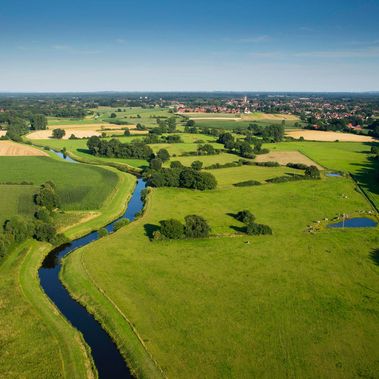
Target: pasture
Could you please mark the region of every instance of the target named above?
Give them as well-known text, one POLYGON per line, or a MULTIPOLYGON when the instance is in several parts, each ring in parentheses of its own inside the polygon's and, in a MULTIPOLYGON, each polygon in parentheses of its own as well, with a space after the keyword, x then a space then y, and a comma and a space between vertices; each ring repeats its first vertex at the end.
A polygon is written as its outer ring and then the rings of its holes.
MULTIPOLYGON (((318 181, 305 181, 228 189, 226 180, 217 190, 203 192, 169 188, 154 189, 150 195, 144 216, 124 229, 73 253, 66 259, 63 280, 77 298, 88 305, 115 338, 124 354, 135 359, 133 344, 121 312, 130 320, 149 351, 168 377, 287 377, 293 375, 310 378, 328 377, 355 378, 362 373, 373 378, 378 370, 377 333, 379 289, 377 278, 379 269, 373 258, 378 244, 377 230, 326 230, 314 235, 304 231, 309 223, 339 214, 371 209, 349 178, 325 178, 318 181), (148 237, 162 219, 173 217, 182 220, 186 214, 199 214, 207 219, 215 237, 211 239, 151 242, 148 237), (250 209, 256 216, 258 222, 271 225, 274 236, 251 237, 240 235, 242 225, 230 215, 242 209, 250 209), (118 307, 111 307, 104 294, 118 307)), ((230 176, 230 181, 250 178, 233 167, 218 178, 230 176)), ((264 168, 264 176, 269 175, 269 170, 276 174, 280 168, 264 168)), ((252 167, 256 178, 261 168, 252 167)))
POLYGON ((90 210, 99 209, 115 188, 118 182, 118 177, 115 173, 100 167, 94 167, 78 164, 75 165, 47 157, 0 157, 0 183, 13 182, 11 183, 31 182, 37 186, 49 180, 54 182, 62 202, 62 209, 67 210, 90 210))

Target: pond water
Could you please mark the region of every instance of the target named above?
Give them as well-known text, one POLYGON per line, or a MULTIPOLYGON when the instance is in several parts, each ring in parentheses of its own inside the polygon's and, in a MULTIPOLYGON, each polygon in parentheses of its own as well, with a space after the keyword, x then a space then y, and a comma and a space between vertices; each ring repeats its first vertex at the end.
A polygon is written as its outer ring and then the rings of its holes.
POLYGON ((365 217, 357 217, 355 218, 347 219, 343 221, 333 224, 329 224, 328 227, 331 228, 353 228, 370 227, 374 227, 378 224, 375 221, 369 218, 365 217))
POLYGON ((324 174, 329 177, 339 177, 343 176, 339 173, 334 172, 331 172, 324 174))
MULTIPOLYGON (((77 249, 91 243, 99 238, 98 233, 94 231, 67 244, 60 246, 49 253, 44 260, 42 265, 38 272, 42 288, 64 316, 68 319, 71 324, 81 332, 86 342, 90 347, 92 356, 100 378, 132 378, 131 373, 117 347, 113 341, 97 320, 79 303, 72 298, 67 290, 63 285, 59 278, 59 274, 62 267, 61 261, 63 257, 77 249)), ((105 226, 108 231, 112 233, 114 223, 123 218, 127 218, 132 222, 138 213, 143 209, 143 203, 141 199, 141 191, 147 186, 142 179, 138 179, 136 187, 125 212, 122 216, 105 226)), ((77 163, 70 158, 69 162, 77 163)), ((54 152, 58 155, 62 153, 54 152)))

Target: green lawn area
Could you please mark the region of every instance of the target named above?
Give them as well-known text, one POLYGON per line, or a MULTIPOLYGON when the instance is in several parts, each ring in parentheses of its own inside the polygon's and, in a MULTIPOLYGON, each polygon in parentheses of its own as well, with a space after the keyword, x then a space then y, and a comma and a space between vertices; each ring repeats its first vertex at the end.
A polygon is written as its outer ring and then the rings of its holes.
MULTIPOLYGON (((95 210, 100 208, 114 189, 118 182, 118 174, 100 167, 95 167, 79 164, 73 164, 46 157, 0 157, 0 183, 8 182, 19 183, 23 181, 31 182, 37 186, 49 180, 54 182, 61 200, 63 210, 95 210)), ((2 197, 2 201, 8 199, 2 197)))
POLYGON ((377 176, 379 161, 371 158, 369 152, 372 144, 368 143, 346 142, 283 142, 281 143, 264 145, 273 151, 278 150, 298 150, 321 165, 332 170, 339 170, 351 173, 355 179, 359 182, 361 187, 373 202, 379 209, 379 184, 377 176))
MULTIPOLYGON (((169 188, 153 189, 144 216, 121 231, 75 252, 66 259, 63 279, 70 290, 80 299, 83 292, 89 296, 82 300, 109 329, 125 355, 143 370, 145 362, 134 351, 133 339, 127 331, 129 327, 121 313, 128 318, 152 355, 167 376, 184 378, 205 377, 319 378, 324 377, 354 378, 359 376, 374 377, 379 370, 378 341, 378 268, 373 257, 377 255, 378 229, 354 230, 324 230, 312 236, 304 230, 312 222, 344 213, 371 209, 349 178, 325 178, 319 181, 305 181, 240 188, 225 188, 203 192, 169 188), (205 217, 218 237, 202 240, 165 241, 151 242, 146 235, 156 228, 160 220, 172 217, 182 220, 186 214, 199 214, 205 217), (243 226, 229 214, 247 208, 257 216, 257 222, 271 225, 274 236, 252 237, 220 237, 234 234, 243 226), (109 300, 119 308, 110 306, 109 300)), ((234 167, 230 172, 229 182, 243 177, 234 167)))
POLYGON ((217 181, 219 187, 229 187, 236 183, 245 181, 250 180, 255 180, 264 183, 265 180, 276 177, 283 176, 287 174, 303 174, 303 172, 298 170, 293 169, 286 167, 270 167, 250 166, 246 165, 237 167, 208 170, 206 171, 212 173, 216 177, 217 181))
POLYGON ((3 226, 4 222, 12 216, 16 214, 21 215, 25 217, 32 217, 36 209, 33 202, 33 198, 34 194, 38 191, 38 187, 31 185, 7 185, 1 184, 0 187, 1 198, 0 203, 0 229, 3 226))

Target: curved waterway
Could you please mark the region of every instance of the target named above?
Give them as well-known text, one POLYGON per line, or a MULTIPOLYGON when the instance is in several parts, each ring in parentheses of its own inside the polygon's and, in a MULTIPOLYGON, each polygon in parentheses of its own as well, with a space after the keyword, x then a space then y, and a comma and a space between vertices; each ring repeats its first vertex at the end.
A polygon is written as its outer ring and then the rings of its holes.
MULTIPOLYGON (((132 378, 130 371, 113 341, 100 324, 84 307, 72 298, 67 290, 63 285, 59 278, 59 274, 62 267, 61 263, 61 259, 70 253, 79 248, 87 245, 99 238, 98 233, 94 231, 80 238, 59 247, 50 252, 45 258, 41 267, 38 271, 41 285, 43 289, 64 316, 69 320, 71 324, 81 332, 87 344, 90 346, 93 359, 99 374, 99 378, 132 378)), ((111 233, 113 230, 113 224, 117 221, 123 218, 128 218, 131 222, 135 218, 137 213, 142 210, 143 204, 141 197, 141 192, 145 187, 145 183, 142 179, 138 179, 136 187, 125 212, 122 217, 120 217, 104 227, 111 233)))

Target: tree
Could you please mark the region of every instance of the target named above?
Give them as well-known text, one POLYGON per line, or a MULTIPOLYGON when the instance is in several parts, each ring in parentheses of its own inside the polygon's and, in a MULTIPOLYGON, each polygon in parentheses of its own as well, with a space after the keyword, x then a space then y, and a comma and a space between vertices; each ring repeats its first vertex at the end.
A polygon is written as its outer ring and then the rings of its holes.
POLYGON ((33 235, 34 229, 33 224, 29 222, 20 216, 15 216, 5 222, 4 229, 5 233, 11 235, 16 242, 21 242, 25 240, 33 235))
POLYGON ((110 118, 117 118, 116 112, 115 114, 114 112, 110 114, 110 118))
POLYGON ((193 127, 195 125, 195 121, 191 119, 186 122, 186 126, 191 127, 193 127))
POLYGON ((307 167, 305 171, 305 176, 309 177, 313 179, 320 179, 320 172, 316 166, 312 165, 312 166, 307 167))
POLYGON ((129 129, 128 128, 124 130, 124 136, 130 136, 131 134, 129 129))
POLYGON ((170 167, 174 169, 175 168, 181 168, 185 167, 183 165, 180 161, 171 161, 170 166, 170 167))
POLYGON ((66 134, 65 130, 58 128, 59 129, 54 129, 52 133, 53 138, 60 139, 62 139, 65 135, 66 134))
POLYGON ((100 228, 102 229, 98 230, 98 237, 101 238, 107 236, 109 233, 107 229, 105 228, 100 228))
POLYGON ((35 195, 34 200, 37 205, 42 207, 46 207, 49 211, 51 211, 56 208, 58 208, 60 204, 60 200, 58 195, 56 192, 55 185, 51 182, 47 182, 40 186, 39 192, 35 195))
POLYGON ((208 237, 210 230, 211 230, 207 222, 202 216, 194 215, 189 215, 185 217, 185 236, 189 238, 203 238, 208 237))
POLYGON ((267 235, 265 234, 271 235, 272 233, 272 232, 271 228, 267 225, 261 224, 251 223, 246 226, 246 233, 250 235, 267 235))
POLYGON ((33 237, 37 240, 39 241, 43 241, 52 242, 54 239, 56 235, 56 230, 54 226, 52 224, 40 221, 35 222, 35 228, 33 237))
POLYGON ((197 171, 200 171, 201 170, 203 166, 203 162, 202 162, 198 160, 194 161, 193 161, 191 165, 191 169, 192 168, 197 171))
POLYGON ((169 160, 170 159, 170 155, 168 151, 166 150, 168 149, 160 149, 157 154, 157 157, 161 159, 163 163, 164 162, 165 162, 169 160))
POLYGON ((177 220, 175 219, 170 219, 166 220, 162 220, 158 223, 160 223, 160 231, 163 236, 169 239, 180 239, 184 237, 184 225, 177 220))
POLYGON ((44 114, 34 114, 31 119, 31 129, 34 130, 43 130, 47 129, 47 120, 44 114))
POLYGON ((45 208, 41 208, 37 210, 34 215, 36 219, 37 219, 44 222, 50 222, 51 219, 49 210, 45 208))
POLYGON ((161 169, 162 167, 162 160, 159 158, 155 158, 150 161, 150 168, 154 170, 158 170, 157 171, 161 169))

